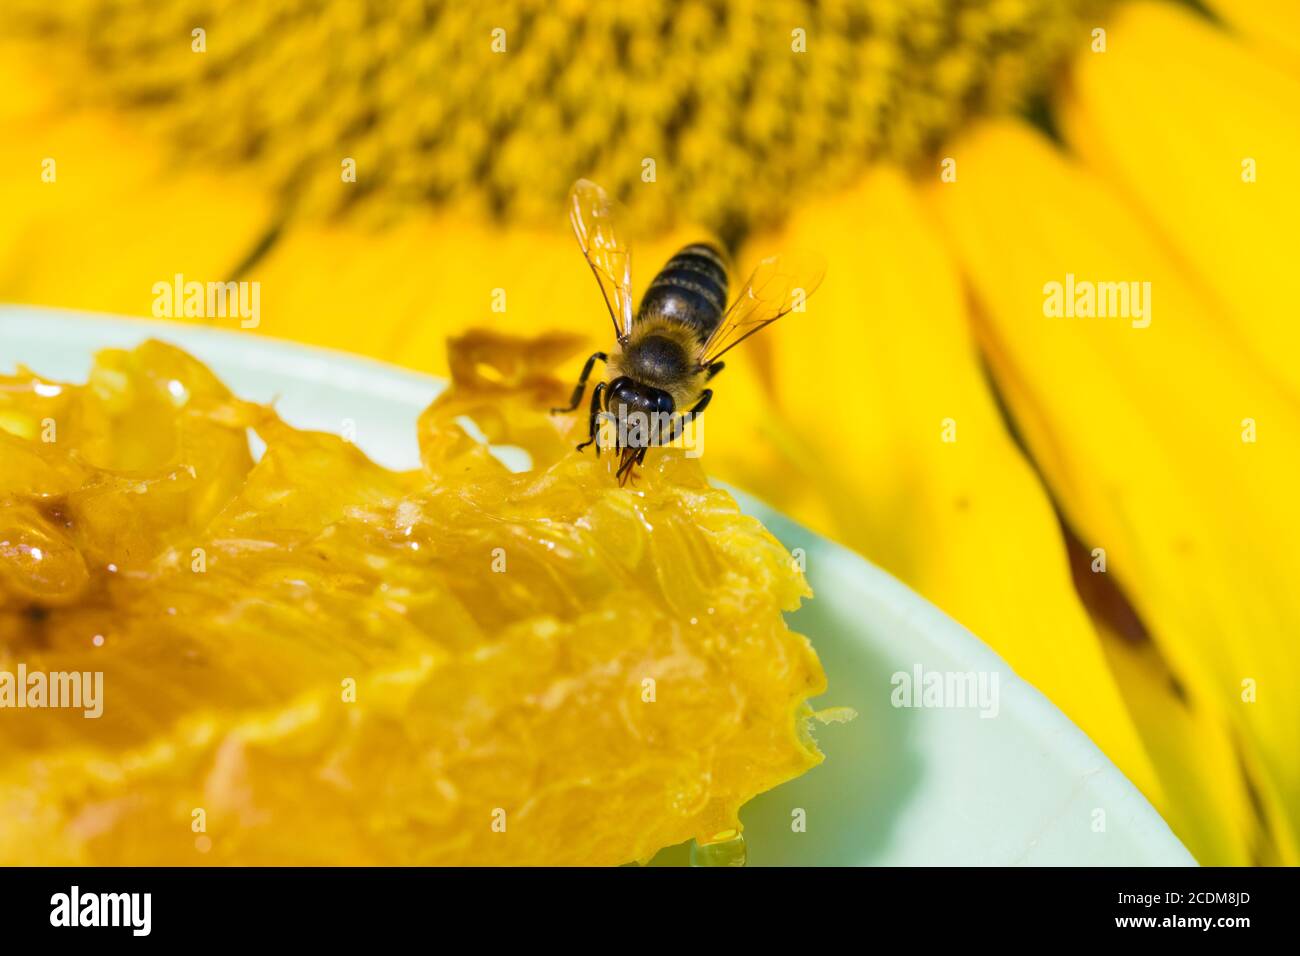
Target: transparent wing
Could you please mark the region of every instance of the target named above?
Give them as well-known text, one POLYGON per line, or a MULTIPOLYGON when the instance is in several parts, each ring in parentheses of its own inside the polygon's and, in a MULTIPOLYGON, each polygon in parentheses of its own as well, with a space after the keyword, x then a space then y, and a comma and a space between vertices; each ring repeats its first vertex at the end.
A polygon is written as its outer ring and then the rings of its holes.
POLYGON ((804 251, 769 257, 762 260, 701 350, 699 363, 702 367, 711 364, 746 338, 792 311, 802 311, 804 302, 817 289, 825 275, 826 263, 821 256, 804 251))
POLYGON ((624 340, 631 331, 633 317, 630 266, 630 252, 625 241, 618 207, 600 186, 586 179, 579 179, 570 191, 570 220, 581 249, 599 284, 619 339, 624 340))

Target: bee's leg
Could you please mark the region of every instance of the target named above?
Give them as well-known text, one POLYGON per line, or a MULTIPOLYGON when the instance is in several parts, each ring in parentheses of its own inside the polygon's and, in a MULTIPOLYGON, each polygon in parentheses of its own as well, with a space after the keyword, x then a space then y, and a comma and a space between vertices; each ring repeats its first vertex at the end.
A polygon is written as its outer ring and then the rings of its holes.
POLYGON ((600 447, 597 441, 598 435, 599 416, 601 411, 601 404, 606 388, 606 383, 600 381, 593 391, 590 404, 589 427, 589 437, 587 441, 578 445, 576 449, 580 452, 587 446, 596 443, 596 454, 599 459, 600 447))
POLYGON ((571 398, 571 403, 568 407, 551 409, 551 414, 560 414, 574 411, 578 406, 596 361, 606 362, 609 358, 605 352, 596 352, 588 358, 583 367, 571 398))
POLYGON ((725 368, 725 362, 717 361, 707 367, 707 373, 705 381, 709 381, 725 368))
MULTIPOLYGON (((686 413, 677 417, 674 421, 671 436, 666 444, 670 444, 679 438, 685 426, 685 422, 703 413, 709 404, 713 394, 712 389, 705 389, 696 404, 686 413)), ((719 369, 722 363, 717 363, 719 369)))
POLYGON ((635 468, 641 465, 648 450, 648 446, 640 448, 636 454, 626 459, 620 466, 617 472, 620 488, 631 482, 634 486, 637 475, 635 468))

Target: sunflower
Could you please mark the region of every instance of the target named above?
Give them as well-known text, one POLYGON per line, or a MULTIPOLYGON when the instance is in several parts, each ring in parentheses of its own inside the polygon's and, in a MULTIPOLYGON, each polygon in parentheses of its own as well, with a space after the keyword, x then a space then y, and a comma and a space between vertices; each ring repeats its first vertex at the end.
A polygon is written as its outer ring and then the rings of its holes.
POLYGON ((260 334, 299 339, 445 373, 443 340, 472 326, 608 335, 598 297, 562 223, 564 191, 580 175, 599 180, 625 203, 646 240, 635 248, 643 282, 697 224, 724 238, 743 265, 776 248, 815 248, 830 259, 830 274, 806 315, 778 323, 733 364, 710 412, 709 469, 868 556, 969 627, 1085 730, 1156 806, 1203 864, 1300 863, 1300 549, 1300 332, 1290 313, 1294 223, 1300 220, 1300 15, 1293 4, 972 0, 554 2, 350 4, 341 0, 16 2, 0 57, 0 299, 149 316, 160 279, 250 279, 262 286, 260 334))

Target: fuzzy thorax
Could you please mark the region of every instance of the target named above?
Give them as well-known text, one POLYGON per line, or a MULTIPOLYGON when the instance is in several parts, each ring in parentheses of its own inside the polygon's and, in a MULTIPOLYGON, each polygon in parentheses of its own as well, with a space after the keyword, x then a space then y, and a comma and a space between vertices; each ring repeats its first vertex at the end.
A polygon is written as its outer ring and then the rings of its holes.
POLYGON ((703 390, 707 372, 699 366, 700 342, 695 328, 669 319, 649 317, 635 324, 630 336, 610 358, 610 369, 614 378, 624 376, 662 390, 672 396, 676 410, 680 413, 692 407, 703 390))

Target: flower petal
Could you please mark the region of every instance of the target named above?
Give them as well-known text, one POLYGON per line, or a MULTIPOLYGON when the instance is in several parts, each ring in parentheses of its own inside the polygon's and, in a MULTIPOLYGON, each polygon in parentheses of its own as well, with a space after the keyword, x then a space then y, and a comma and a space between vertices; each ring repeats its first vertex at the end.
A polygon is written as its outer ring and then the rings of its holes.
POLYGON ((1208 7, 1239 31, 1260 49, 1266 52, 1279 63, 1300 75, 1300 6, 1292 0, 1252 0, 1244 3, 1239 0, 1205 0, 1208 7))
POLYGON ((1094 573, 1099 559, 1088 553, 1073 535, 1068 536, 1074 583, 1090 614, 1109 663, 1167 794, 1159 810, 1201 864, 1242 866, 1271 860, 1271 852, 1254 808, 1230 727, 1212 717, 1172 672, 1128 600, 1109 573, 1094 573))
POLYGON ((1250 852, 1259 838, 1258 827, 1229 727, 1208 716, 1188 700, 1151 641, 1133 641, 1121 638, 1102 622, 1094 622, 1111 666, 1162 781, 1166 798, 1159 811, 1201 864, 1213 866, 1244 866, 1257 862, 1250 852))
POLYGON ((1095 168, 1109 173, 1133 205, 1145 212, 1195 276, 1219 301, 1223 315, 1268 371, 1290 386, 1292 397, 1300 400, 1300 324, 1280 317, 1278 290, 1291 286, 1295 273, 1294 226, 1300 219, 1300 125, 1295 118, 1300 98, 1300 76, 1286 73, 1204 19, 1169 5, 1143 3, 1124 7, 1112 29, 1107 53, 1082 55, 1075 70, 1072 100, 1062 112, 1067 142, 1095 168))
POLYGON ((176 273, 201 282, 226 280, 270 222, 269 204, 237 176, 208 173, 176 173, 168 168, 156 143, 104 113, 52 113, 41 98, 49 78, 11 47, 0 58, 0 90, 7 92, 0 107, 0 266, 0 298, 4 300, 142 315, 151 314, 155 282, 171 282, 176 273))
POLYGON ((1293 492, 1300 466, 1300 426, 1293 403, 1224 327, 1222 317, 1133 211, 1104 182, 1067 159, 1021 123, 989 125, 952 149, 961 169, 959 183, 934 189, 934 200, 973 286, 980 310, 979 332, 998 385, 1066 518, 1088 548, 1105 548, 1109 569, 1131 600, 1173 669, 1211 719, 1231 727, 1261 798, 1280 857, 1294 861, 1300 800, 1300 656, 1294 637, 1300 602, 1294 583, 1300 570, 1300 501, 1293 492), (1148 327, 1138 318, 1047 318, 1047 283, 1066 283, 1071 275, 1081 282, 1150 282, 1148 327))

